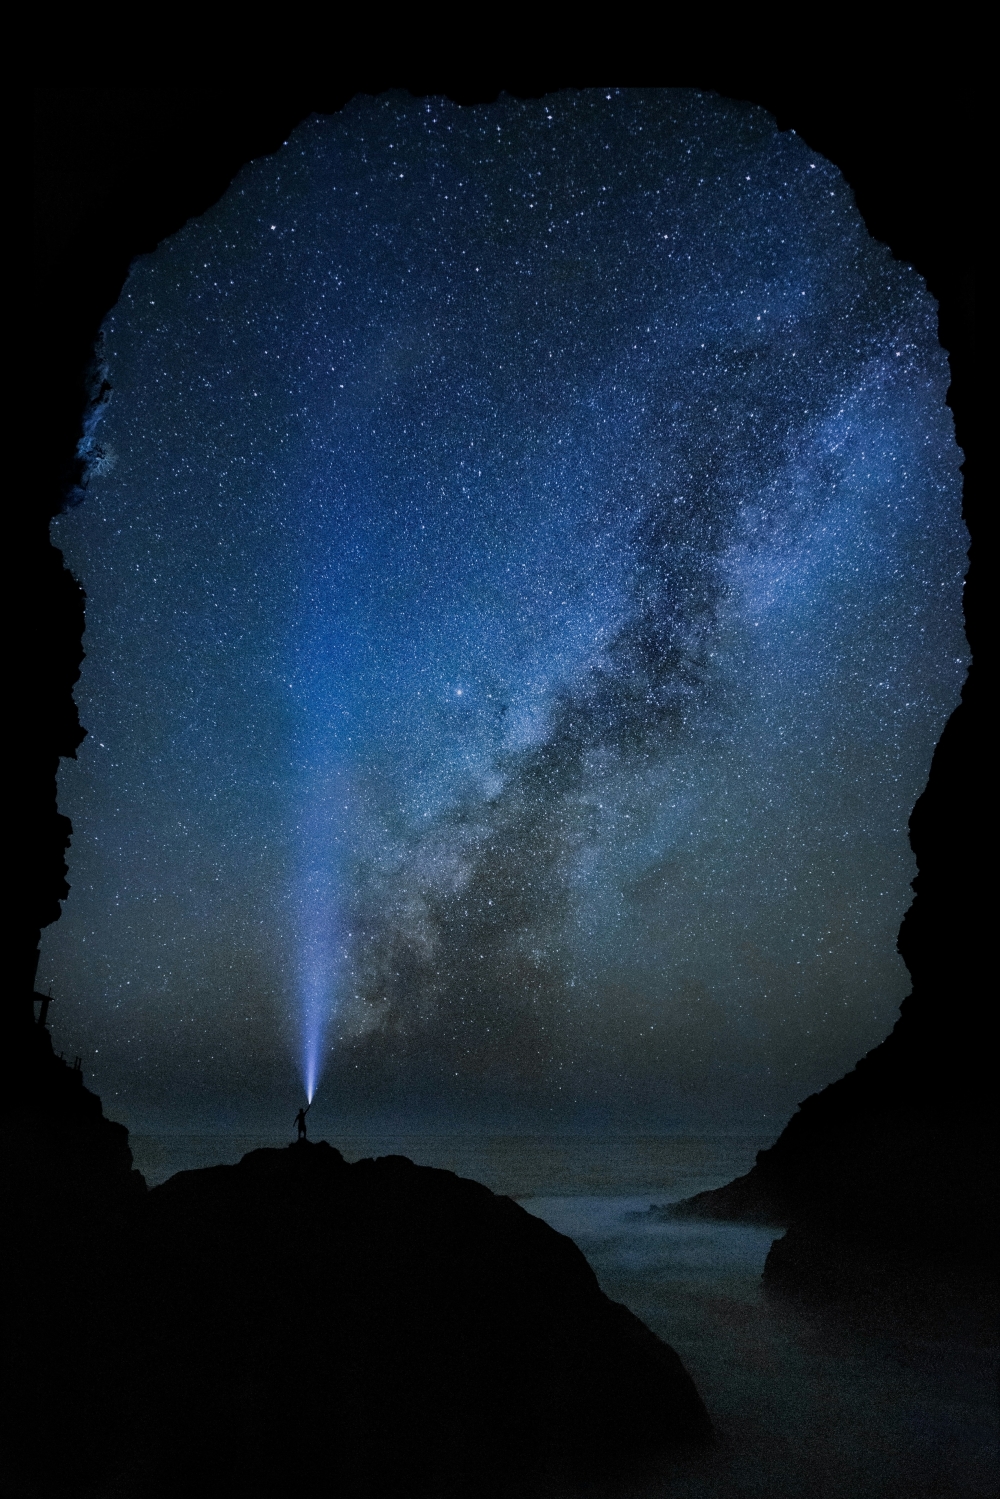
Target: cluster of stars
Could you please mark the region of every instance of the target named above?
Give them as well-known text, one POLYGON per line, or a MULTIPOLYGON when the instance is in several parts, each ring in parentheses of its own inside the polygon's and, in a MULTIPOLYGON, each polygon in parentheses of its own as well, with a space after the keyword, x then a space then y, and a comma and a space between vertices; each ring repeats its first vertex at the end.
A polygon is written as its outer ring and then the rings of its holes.
POLYGON ((93 1037, 109 1091, 263 1099, 285 1087, 297 1053, 358 1108, 446 1099, 475 1113, 486 1093, 515 1109, 623 1107, 637 1117, 758 1102, 769 1113, 839 1072, 887 1030, 907 980, 893 945, 913 871, 905 824, 965 670, 959 475, 933 304, 917 277, 870 238, 837 171, 751 106, 683 90, 587 91, 471 109, 389 94, 303 124, 276 155, 246 167, 218 205, 136 264, 102 339, 111 393, 85 502, 58 523, 58 541, 88 592, 87 658, 78 696, 90 734, 60 793, 75 822, 70 899, 43 960, 82 1037, 93 1037))

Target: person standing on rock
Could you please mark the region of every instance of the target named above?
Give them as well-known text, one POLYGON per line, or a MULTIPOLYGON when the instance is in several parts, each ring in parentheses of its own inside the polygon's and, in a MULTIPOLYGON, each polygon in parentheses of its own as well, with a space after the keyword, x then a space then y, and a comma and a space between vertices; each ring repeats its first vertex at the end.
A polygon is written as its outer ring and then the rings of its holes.
POLYGON ((307 1137, 306 1116, 311 1106, 310 1103, 307 1107, 299 1109, 295 1118, 295 1122, 297 1129, 297 1137, 298 1141, 304 1141, 307 1137))

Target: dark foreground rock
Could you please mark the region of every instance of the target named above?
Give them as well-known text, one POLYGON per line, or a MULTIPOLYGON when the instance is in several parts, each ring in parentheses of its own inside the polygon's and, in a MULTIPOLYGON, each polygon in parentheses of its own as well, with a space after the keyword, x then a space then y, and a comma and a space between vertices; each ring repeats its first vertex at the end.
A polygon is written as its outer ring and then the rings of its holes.
POLYGON ((152 1499, 168 1495, 271 1496, 294 1490, 342 1496, 479 1495, 524 1473, 627 1466, 711 1435, 705 1408, 678 1357, 624 1307, 609 1301, 577 1246, 510 1201, 473 1182, 396 1157, 348 1163, 324 1143, 253 1152, 237 1165, 181 1174, 149 1193, 132 1167, 125 1131, 104 1121, 98 1101, 49 1050, 39 1081, 49 1107, 9 1121, 7 1199, 17 1239, 10 1377, 13 1440, 7 1445, 3 1484, 11 1496, 152 1499), (16 1166, 21 1150, 31 1155, 29 1170, 16 1166))
POLYGON ((576 1245, 510 1201, 473 1182, 396 1157, 347 1164, 330 1145, 301 1143, 284 1150, 257 1150, 236 1166, 181 1174, 149 1194, 140 1242, 141 1277, 134 1289, 141 1333, 133 1345, 135 1442, 108 1493, 228 1492, 272 1495, 301 1484, 312 1491, 363 1494, 470 1491, 490 1476, 543 1463, 588 1465, 634 1457, 710 1436, 708 1417, 679 1358, 626 1309, 606 1299, 576 1245))

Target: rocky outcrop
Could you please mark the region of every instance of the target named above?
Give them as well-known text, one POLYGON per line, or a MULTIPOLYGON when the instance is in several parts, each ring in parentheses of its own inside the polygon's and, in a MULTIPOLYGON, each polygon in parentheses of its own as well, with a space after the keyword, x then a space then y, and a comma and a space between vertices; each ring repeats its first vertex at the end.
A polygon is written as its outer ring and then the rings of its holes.
POLYGON ((788 1232, 773 1245, 765 1269, 765 1283, 773 1290, 851 1299, 948 1301, 991 1298, 999 1238, 995 1186, 997 1132, 995 1094, 986 1074, 991 1051, 983 1037, 969 1036, 969 1051, 942 1021, 943 1003, 937 1013, 908 1001, 893 1033, 843 1078, 803 1102, 772 1148, 759 1153, 753 1171, 720 1189, 685 1200, 669 1209, 670 1215, 786 1225, 788 1232))
POLYGON ((225 1494, 269 1496, 299 1487, 347 1496, 483 1493, 485 1477, 614 1465, 710 1439, 709 1417, 678 1356, 624 1307, 609 1301, 574 1243, 484 1186, 395 1157, 348 1163, 324 1143, 255 1151, 237 1166, 182 1173, 148 1194, 131 1161, 126 1130, 105 1120, 79 1070, 54 1057, 40 1026, 34 1095, 7 1120, 5 1192, 17 1243, 11 1347, 16 1375, 3 1491, 31 1496, 225 1494))
POLYGON ((789 1206, 784 1193, 769 1191, 760 1164, 765 1152, 758 1152, 758 1165, 750 1172, 717 1189, 704 1191, 675 1203, 649 1209, 655 1216, 672 1219, 690 1218, 723 1221, 738 1221, 762 1225, 785 1226, 790 1218, 789 1206))
POLYGON ((607 1300, 577 1246, 511 1201, 473 1182, 396 1157, 347 1164, 330 1145, 301 1143, 284 1150, 259 1150, 235 1166, 180 1174, 148 1195, 140 1235, 141 1278, 132 1288, 141 1335, 132 1348, 135 1442, 111 1489, 138 1495, 189 1492, 195 1480, 208 1492, 272 1495, 298 1486, 347 1494, 480 1493, 483 1477, 554 1462, 588 1466, 708 1439, 709 1418, 679 1358, 624 1307, 607 1300))

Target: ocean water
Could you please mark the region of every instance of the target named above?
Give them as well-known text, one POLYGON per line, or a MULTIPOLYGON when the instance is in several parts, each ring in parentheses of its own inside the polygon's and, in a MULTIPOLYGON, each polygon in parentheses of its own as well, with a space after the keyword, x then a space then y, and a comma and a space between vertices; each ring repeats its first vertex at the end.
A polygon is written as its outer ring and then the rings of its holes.
MULTIPOLYGON (((844 1322, 831 1314, 791 1307, 763 1295, 760 1271, 778 1229, 656 1219, 647 1209, 720 1184, 747 1170, 768 1139, 743 1135, 655 1136, 496 1136, 379 1134, 331 1138, 348 1160, 394 1152, 483 1182, 576 1240, 609 1296, 626 1305, 678 1351, 707 1405, 719 1438, 714 1448, 630 1477, 566 1485, 552 1480, 516 1494, 533 1499, 741 1499, 992 1499, 999 1490, 996 1352, 974 1341, 844 1322)), ((250 1148, 288 1143, 288 1136, 134 1135, 131 1141, 137 1166, 153 1186, 179 1170, 238 1160, 250 1148)))

